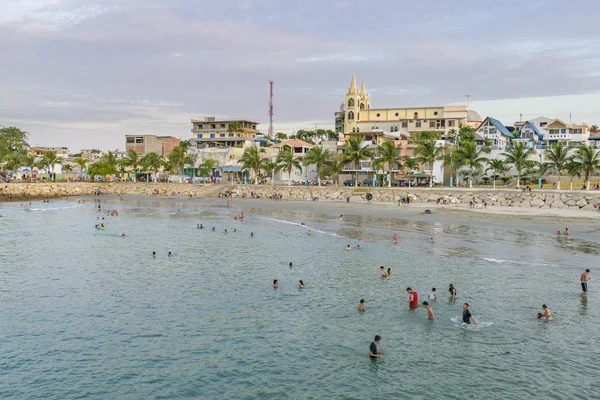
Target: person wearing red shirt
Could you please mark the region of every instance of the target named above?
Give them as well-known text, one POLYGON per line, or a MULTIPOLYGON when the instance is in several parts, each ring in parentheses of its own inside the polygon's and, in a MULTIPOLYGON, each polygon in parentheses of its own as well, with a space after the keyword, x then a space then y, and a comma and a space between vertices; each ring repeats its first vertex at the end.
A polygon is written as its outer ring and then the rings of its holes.
POLYGON ((410 309, 414 309, 418 308, 418 294, 415 290, 414 292, 410 287, 406 289, 409 295, 409 299, 408 300, 410 309))

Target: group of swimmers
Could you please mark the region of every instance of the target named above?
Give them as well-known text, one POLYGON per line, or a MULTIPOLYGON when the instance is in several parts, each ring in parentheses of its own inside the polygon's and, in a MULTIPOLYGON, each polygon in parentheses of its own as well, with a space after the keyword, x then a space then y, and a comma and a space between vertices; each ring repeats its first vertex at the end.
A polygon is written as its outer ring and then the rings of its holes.
MULTIPOLYGON (((565 235, 570 235, 570 232, 568 228, 565 228, 564 234, 563 232, 562 234, 565 235)), ((559 229, 557 232, 557 235, 561 235, 561 232, 559 229)))
MULTIPOLYGON (((279 287, 279 283, 277 279, 276 278, 273 282, 273 285, 274 289, 280 288, 279 287)), ((304 284, 302 280, 299 280, 298 283, 298 287, 299 289, 303 289, 304 288, 304 284)), ((290 268, 292 265, 291 264, 290 262, 290 268)))
MULTIPOLYGON (((157 254, 156 251, 154 251, 152 252, 152 256, 155 260, 157 258, 157 254)), ((169 257, 173 256, 172 255, 172 253, 170 250, 167 255, 169 257)))

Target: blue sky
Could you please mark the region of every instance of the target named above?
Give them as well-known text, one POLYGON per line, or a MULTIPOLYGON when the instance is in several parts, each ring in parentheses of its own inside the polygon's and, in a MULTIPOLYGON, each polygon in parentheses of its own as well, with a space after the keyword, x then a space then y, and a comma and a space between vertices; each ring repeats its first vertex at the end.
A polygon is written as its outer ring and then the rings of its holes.
POLYGON ((5 56, 0 65, 0 124, 20 126, 30 132, 31 144, 79 148, 124 149, 124 135, 147 133, 191 138, 190 119, 214 115, 258 120, 266 133, 268 123, 268 80, 275 80, 275 131, 290 132, 294 129, 331 128, 334 114, 341 104, 353 73, 366 82, 374 108, 432 105, 461 104, 469 93, 472 107, 483 116, 491 115, 510 125, 523 114, 525 119, 543 115, 568 120, 570 111, 574 122, 600 123, 600 2, 589 0, 565 1, 549 0, 423 0, 419 1, 387 0, 304 0, 300 3, 286 0, 66 0, 3 0, 0 9, 0 52, 5 56))

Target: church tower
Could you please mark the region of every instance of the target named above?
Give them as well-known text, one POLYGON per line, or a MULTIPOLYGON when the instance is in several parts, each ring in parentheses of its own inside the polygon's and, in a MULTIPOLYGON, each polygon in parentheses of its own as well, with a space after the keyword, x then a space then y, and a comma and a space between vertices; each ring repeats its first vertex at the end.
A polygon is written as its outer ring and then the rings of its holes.
POLYGON ((359 110, 369 110, 370 108, 370 99, 368 94, 366 90, 366 86, 363 80, 361 87, 360 95, 360 101, 359 110))
MULTIPOLYGON (((355 75, 353 75, 350 86, 346 95, 345 100, 346 111, 344 127, 344 133, 351 133, 356 127, 356 122, 359 118, 361 96, 360 95, 357 87, 355 75)), ((343 140, 342 136, 339 140, 343 140)))

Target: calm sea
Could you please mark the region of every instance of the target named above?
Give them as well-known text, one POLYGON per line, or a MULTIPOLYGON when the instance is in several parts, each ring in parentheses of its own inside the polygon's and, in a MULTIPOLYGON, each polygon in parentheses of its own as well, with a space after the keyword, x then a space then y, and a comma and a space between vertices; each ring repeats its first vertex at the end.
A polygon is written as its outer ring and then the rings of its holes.
POLYGON ((356 208, 328 204, 305 206, 288 203, 237 201, 228 209, 223 202, 180 199, 102 198, 102 212, 97 211, 92 197, 80 206, 75 198, 41 203, 0 203, 2 249, 0 253, 0 399, 471 399, 597 399, 600 368, 597 345, 600 338, 599 284, 592 278, 589 296, 580 298, 579 275, 587 267, 595 278, 600 247, 598 230, 592 225, 572 225, 570 238, 558 237, 532 223, 491 220, 469 222, 407 219, 399 215, 366 215, 356 208), (406 287, 411 286, 424 301, 432 287, 437 287, 438 301, 430 301, 437 318, 428 323, 425 310, 408 311, 406 287), (461 304, 466 301, 481 327, 461 326, 461 304), (379 349, 386 356, 374 361, 368 357, 369 345, 376 334, 383 336, 379 349), (535 319, 544 302, 553 311, 554 321, 546 324, 535 319), (459 299, 453 303, 448 296, 448 283, 456 285, 459 299), (380 265, 394 269, 390 278, 380 279, 380 265), (355 308, 364 297, 367 311, 359 314, 355 308), (233 219, 243 208, 246 216, 242 222, 233 219), (395 232, 401 241, 395 247, 390 239, 395 232), (105 210, 118 210, 119 216, 107 216, 105 210), (281 287, 273 289, 272 280, 278 279, 281 287), (348 244, 361 250, 345 251, 348 244), (106 230, 94 229, 101 222, 106 230), (306 288, 296 287, 302 279, 306 288))

